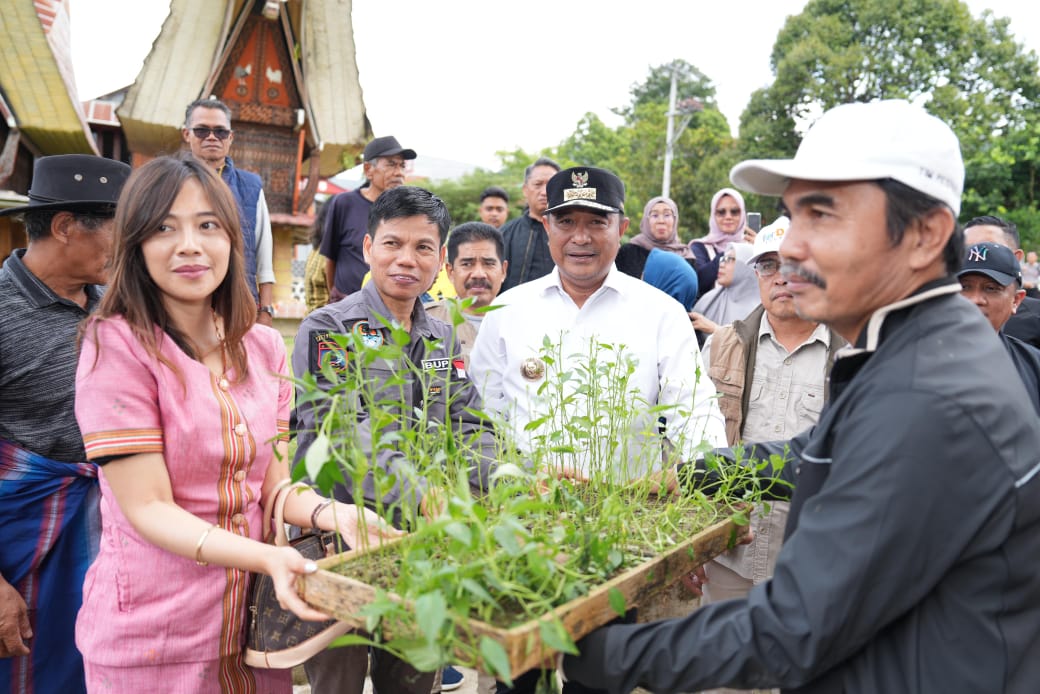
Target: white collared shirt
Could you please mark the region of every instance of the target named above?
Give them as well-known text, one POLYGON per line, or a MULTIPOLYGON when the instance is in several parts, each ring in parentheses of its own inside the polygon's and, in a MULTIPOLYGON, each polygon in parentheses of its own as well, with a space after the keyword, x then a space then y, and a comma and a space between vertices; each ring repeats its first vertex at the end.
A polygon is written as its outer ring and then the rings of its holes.
MULTIPOLYGON (((547 275, 505 292, 495 303, 504 306, 486 314, 471 355, 470 376, 483 394, 486 409, 505 417, 519 447, 526 452, 549 446, 538 435, 572 426, 576 431, 587 430, 591 438, 585 441, 569 439, 565 444, 581 449, 571 454, 562 454, 557 462, 585 471, 610 454, 612 468, 627 480, 661 466, 657 416, 665 417, 665 433, 686 461, 692 459, 703 442, 712 447, 726 445, 724 421, 715 399, 716 392, 702 364, 694 332, 684 308, 665 293, 612 267, 602 286, 579 308, 563 289, 557 268, 547 275), (625 433, 612 430, 610 418, 589 422, 589 404, 566 399, 575 398, 592 346, 600 343, 619 347, 636 361, 628 389, 618 405, 605 408, 642 412, 629 426, 633 431, 626 451, 610 450, 625 433), (573 372, 563 389, 543 388, 557 383, 557 372, 573 372), (546 363, 545 341, 560 345, 551 350, 553 364, 546 363), (646 411, 657 404, 672 406, 657 414, 646 411), (527 431, 528 425, 544 417, 554 418, 527 431)), ((613 361, 609 349, 599 349, 599 362, 613 361)), ((602 371, 599 383, 618 380, 617 375, 602 371)))

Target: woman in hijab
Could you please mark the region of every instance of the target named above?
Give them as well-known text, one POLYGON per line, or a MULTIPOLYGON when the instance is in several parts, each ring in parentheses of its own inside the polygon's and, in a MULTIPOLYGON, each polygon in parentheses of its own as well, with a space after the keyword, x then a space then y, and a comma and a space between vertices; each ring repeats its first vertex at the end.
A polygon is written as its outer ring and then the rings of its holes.
POLYGON ((645 206, 640 224, 640 233, 628 242, 649 250, 657 249, 677 254, 684 258, 690 259, 695 258, 690 248, 679 241, 678 234, 678 211, 676 203, 668 197, 658 196, 650 200, 645 206))
POLYGON ((719 269, 719 263, 724 253, 731 243, 754 240, 747 237, 745 202, 740 193, 732 188, 724 188, 715 193, 711 202, 708 235, 690 242, 689 247, 693 255, 701 291, 706 292, 714 288, 719 269))
POLYGON ((738 319, 744 319, 760 302, 760 295, 754 269, 746 262, 752 257, 753 245, 745 243, 733 243, 720 257, 717 283, 715 288, 701 296, 689 315, 698 334, 699 341, 703 344, 704 336, 714 333, 717 328, 738 319))
POLYGON ((691 311, 696 301, 698 294, 698 281, 697 276, 691 265, 677 255, 655 248, 650 251, 642 275, 643 280, 674 298, 682 304, 687 312, 691 311))

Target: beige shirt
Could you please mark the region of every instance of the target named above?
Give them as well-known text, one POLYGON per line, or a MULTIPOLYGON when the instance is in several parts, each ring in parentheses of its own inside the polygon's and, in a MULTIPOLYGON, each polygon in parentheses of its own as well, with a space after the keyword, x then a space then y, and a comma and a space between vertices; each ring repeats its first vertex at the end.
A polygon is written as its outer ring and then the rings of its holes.
MULTIPOLYGON (((475 321, 470 314, 462 313, 466 320, 454 328, 454 333, 458 341, 461 354, 468 368, 469 355, 475 341, 480 324, 480 316, 475 321)), ((429 315, 442 321, 452 327, 453 319, 447 303, 450 299, 444 299, 423 305, 429 315)))
POLYGON ((766 315, 760 323, 758 343, 753 376, 749 385, 751 390, 742 438, 747 441, 766 441, 788 439, 815 424, 823 408, 826 364, 830 333, 824 325, 818 325, 809 338, 790 353, 778 342, 766 315))
MULTIPOLYGON (((754 372, 748 384, 751 392, 743 428, 743 440, 751 442, 788 439, 810 427, 818 421, 823 406, 827 355, 831 334, 824 325, 818 325, 809 338, 790 353, 777 341, 767 315, 763 315, 760 325, 754 372)), ((771 511, 765 515, 762 508, 756 509, 751 521, 754 540, 750 545, 742 545, 717 557, 715 561, 755 585, 762 583, 772 575, 781 546, 789 509, 789 502, 771 502, 771 511)), ((729 594, 718 595, 708 590, 709 602, 738 596, 729 594)), ((709 566, 709 582, 712 574, 709 566)))

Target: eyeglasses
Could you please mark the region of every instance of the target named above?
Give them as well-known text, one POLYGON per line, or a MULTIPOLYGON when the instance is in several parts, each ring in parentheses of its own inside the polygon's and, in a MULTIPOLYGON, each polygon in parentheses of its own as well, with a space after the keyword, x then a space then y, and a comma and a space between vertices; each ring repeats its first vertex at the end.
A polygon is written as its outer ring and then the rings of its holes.
POLYGON ((652 219, 657 219, 670 220, 674 219, 673 212, 668 211, 661 213, 653 212, 648 216, 652 219))
POLYGON ((757 261, 754 266, 756 271, 760 277, 767 278, 774 276, 779 270, 781 265, 780 261, 773 259, 757 261))
POLYGON ((727 255, 720 258, 719 263, 720 266, 735 262, 735 257, 727 255))
POLYGON ((403 171, 408 169, 409 163, 404 160, 387 159, 381 158, 380 159, 384 164, 384 168, 401 170, 403 171))
POLYGON ((716 216, 735 216, 739 217, 741 213, 740 208, 718 208, 715 212, 716 216))
POLYGON ((222 127, 214 128, 198 126, 191 128, 192 133, 198 138, 202 140, 206 139, 212 134, 219 140, 223 141, 229 138, 233 131, 222 127))

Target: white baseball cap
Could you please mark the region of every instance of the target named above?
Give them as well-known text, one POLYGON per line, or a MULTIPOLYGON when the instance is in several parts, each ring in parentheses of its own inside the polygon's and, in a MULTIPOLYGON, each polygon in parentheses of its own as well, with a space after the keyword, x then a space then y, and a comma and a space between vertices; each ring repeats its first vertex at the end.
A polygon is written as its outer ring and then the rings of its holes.
POLYGON ((754 263, 763 255, 774 252, 778 253, 782 241, 786 233, 790 223, 789 217, 781 216, 769 225, 761 229, 757 234, 755 238, 752 257, 747 261, 749 265, 754 263))
POLYGON ((887 100, 867 103, 853 103, 840 105, 825 112, 806 133, 793 159, 747 160, 731 168, 730 178, 737 187, 764 195, 782 195, 791 179, 834 182, 891 178, 944 203, 959 215, 965 172, 958 139, 949 126, 923 109, 903 100, 887 100))

